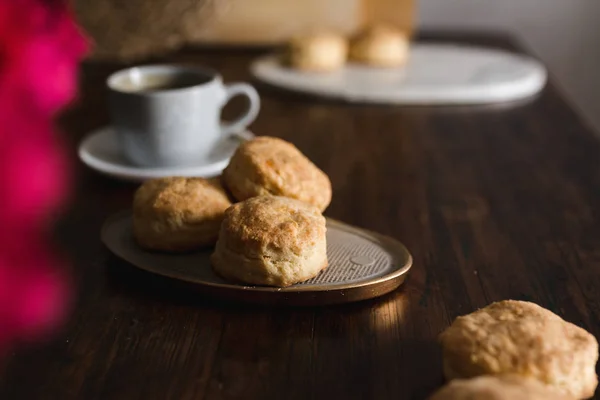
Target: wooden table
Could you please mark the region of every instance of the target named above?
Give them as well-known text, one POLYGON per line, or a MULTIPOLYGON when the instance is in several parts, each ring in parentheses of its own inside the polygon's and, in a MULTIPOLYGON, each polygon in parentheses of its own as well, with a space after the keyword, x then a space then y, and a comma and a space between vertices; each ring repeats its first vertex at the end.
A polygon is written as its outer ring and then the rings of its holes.
MULTIPOLYGON (((259 86, 263 102, 261 115, 251 128, 258 134, 278 136, 293 142, 331 176, 335 195, 326 215, 397 238, 406 244, 414 256, 414 269, 403 289, 376 300, 334 307, 282 309, 226 304, 203 298, 168 281, 138 271, 111 256, 99 241, 99 228, 106 217, 130 204, 134 186, 102 178, 75 161, 75 148, 83 133, 107 123, 103 79, 118 66, 86 64, 81 102, 63 119, 77 172, 77 188, 72 207, 57 230, 60 244, 72 261, 79 288, 78 301, 69 323, 48 343, 19 350, 10 358, 0 381, 0 399, 332 399, 423 399, 443 382, 437 335, 456 317, 500 299, 524 299, 536 302, 600 336, 600 146, 597 138, 551 82, 539 98, 521 104, 469 107, 401 107, 347 104, 313 99, 259 86)), ((249 80, 247 64, 258 52, 185 51, 170 60, 198 62, 221 70, 227 80, 249 80)), ((501 36, 458 36, 442 37, 504 48, 514 48, 511 41, 501 36)))

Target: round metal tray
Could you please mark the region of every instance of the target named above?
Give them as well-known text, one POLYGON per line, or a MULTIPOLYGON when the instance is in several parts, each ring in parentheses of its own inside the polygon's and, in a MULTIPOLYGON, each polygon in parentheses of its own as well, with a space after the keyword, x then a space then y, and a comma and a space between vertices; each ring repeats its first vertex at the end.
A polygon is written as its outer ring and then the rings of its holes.
POLYGON ((109 218, 102 227, 101 239, 111 252, 138 268, 153 273, 192 284, 204 294, 226 299, 253 303, 295 305, 320 305, 353 302, 377 297, 393 291, 403 283, 412 265, 412 257, 403 244, 391 238, 354 227, 331 219, 327 219, 327 249, 329 265, 321 274, 305 282, 284 288, 257 286, 247 286, 226 281, 213 272, 209 259, 212 248, 196 252, 177 254, 145 251, 135 243, 132 232, 132 212, 121 212, 109 218))

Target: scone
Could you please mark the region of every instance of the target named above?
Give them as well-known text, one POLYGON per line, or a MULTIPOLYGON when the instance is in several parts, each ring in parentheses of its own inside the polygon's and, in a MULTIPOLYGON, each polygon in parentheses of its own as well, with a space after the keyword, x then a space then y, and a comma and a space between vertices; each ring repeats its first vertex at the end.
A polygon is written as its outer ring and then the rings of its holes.
POLYGON ((223 178, 225 185, 236 199, 240 201, 253 197, 263 195, 272 195, 290 197, 313 205, 322 211, 328 206, 331 200, 331 184, 327 175, 318 168, 293 145, 281 139, 270 137, 259 137, 244 143, 237 150, 223 173, 223 178))
POLYGON ((408 59, 409 49, 409 39, 407 35, 398 29, 385 25, 377 25, 369 28, 358 34, 352 41, 350 45, 350 60, 376 67, 396 67, 404 65, 408 59))
POLYGON ((468 380, 453 380, 429 398, 429 400, 575 400, 574 398, 558 392, 536 380, 510 375, 505 376, 484 376, 475 378, 468 380))
POLYGON ((348 46, 347 40, 342 36, 332 33, 315 33, 293 38, 289 44, 287 58, 288 64, 293 68, 304 71, 321 72, 328 72, 337 70, 344 66, 347 60, 348 46))
POLYGON ((229 199, 218 179, 207 180, 199 178, 170 177, 146 181, 135 193, 133 205, 133 231, 135 239, 141 247, 151 250, 174 251, 187 251, 214 244, 217 238, 221 222, 224 216, 225 211, 231 204, 229 199))
POLYGON ((271 196, 259 196, 233 205, 226 211, 215 250, 211 257, 211 262, 215 271, 224 278, 249 284, 281 287, 285 287, 313 278, 327 266, 326 241, 326 220, 315 207, 290 198, 271 196))
POLYGON ((550 311, 530 302, 508 300, 494 303, 469 315, 459 317, 440 336, 443 352, 444 373, 448 379, 467 378, 483 375, 513 374, 539 380, 563 393, 579 399, 591 397, 594 393, 597 383, 595 368, 598 357, 598 343, 594 337, 583 329, 562 319, 550 311))

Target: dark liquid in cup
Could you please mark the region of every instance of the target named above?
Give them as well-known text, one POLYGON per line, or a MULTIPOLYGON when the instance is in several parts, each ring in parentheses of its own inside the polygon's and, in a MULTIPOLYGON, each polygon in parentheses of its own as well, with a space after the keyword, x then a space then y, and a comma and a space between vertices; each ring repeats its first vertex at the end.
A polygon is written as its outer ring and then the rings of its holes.
POLYGON ((145 74, 136 80, 130 79, 124 79, 118 83, 118 89, 127 92, 153 92, 158 91, 180 89, 200 85, 209 82, 211 78, 198 74, 188 73, 180 73, 176 74, 145 74))

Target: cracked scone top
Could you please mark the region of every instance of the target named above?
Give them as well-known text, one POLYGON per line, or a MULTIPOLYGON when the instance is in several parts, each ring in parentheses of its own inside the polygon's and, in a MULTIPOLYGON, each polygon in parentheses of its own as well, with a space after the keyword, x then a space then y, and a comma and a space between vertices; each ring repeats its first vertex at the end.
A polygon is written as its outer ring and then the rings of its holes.
POLYGON ((133 204, 133 232, 136 240, 140 246, 151 250, 174 251, 187 251, 215 243, 225 211, 231 204, 218 179, 207 180, 200 178, 170 177, 150 180, 144 183, 135 193, 133 204))
POLYGON ((482 376, 467 380, 457 379, 452 381, 432 395, 428 400, 573 400, 573 398, 559 392, 551 387, 547 386, 536 380, 512 375, 504 376, 482 376))
POLYGON ((224 278, 249 284, 284 287, 307 280, 315 276, 327 266, 326 241, 326 220, 315 207, 290 198, 271 196, 259 196, 233 205, 226 211, 215 250, 210 260, 215 271, 224 278))
POLYGON ((223 179, 227 187, 236 199, 240 201, 253 197, 263 195, 271 195, 288 197, 302 201, 313 205, 322 211, 330 204, 332 192, 328 176, 316 166, 292 144, 281 139, 263 136, 241 144, 233 156, 229 164, 223 173, 223 179))
POLYGON ((550 311, 530 302, 508 300, 495 303, 468 315, 459 317, 440 336, 443 352, 444 373, 448 379, 467 378, 483 375, 515 374, 524 377, 533 378, 562 392, 576 398, 587 398, 592 396, 597 385, 595 367, 598 357, 598 343, 592 335, 583 329, 562 319, 550 311))

